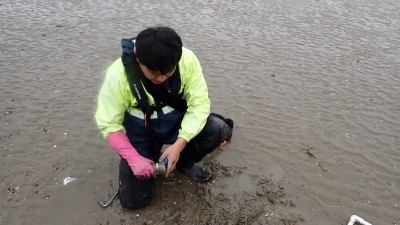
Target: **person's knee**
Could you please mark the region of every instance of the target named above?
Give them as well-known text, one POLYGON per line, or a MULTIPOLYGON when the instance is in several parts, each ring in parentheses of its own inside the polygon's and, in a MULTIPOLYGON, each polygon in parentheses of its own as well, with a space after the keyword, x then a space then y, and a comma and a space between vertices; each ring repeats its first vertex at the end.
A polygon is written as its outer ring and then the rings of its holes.
MULTIPOLYGON (((145 207, 150 204, 153 199, 155 195, 155 182, 154 178, 146 179, 139 179, 134 176, 129 166, 124 167, 126 168, 120 167, 119 188, 119 196, 120 202, 122 207, 126 209, 137 209, 145 207)), ((120 165, 124 165, 123 163, 120 165)))
POLYGON ((219 118, 214 117, 210 117, 210 130, 213 135, 212 135, 215 140, 218 141, 224 141, 224 134, 226 129, 229 128, 225 122, 219 118))
POLYGON ((207 133, 201 143, 202 143, 203 146, 201 147, 208 149, 212 149, 218 147, 223 141, 223 126, 216 120, 220 120, 218 118, 212 119, 210 119, 206 129, 207 130, 206 134, 207 133))
POLYGON ((228 142, 230 141, 232 137, 233 127, 233 120, 229 118, 226 118, 221 115, 215 113, 211 113, 209 119, 213 122, 215 126, 219 126, 220 127, 216 128, 221 130, 222 138, 222 142, 228 142))

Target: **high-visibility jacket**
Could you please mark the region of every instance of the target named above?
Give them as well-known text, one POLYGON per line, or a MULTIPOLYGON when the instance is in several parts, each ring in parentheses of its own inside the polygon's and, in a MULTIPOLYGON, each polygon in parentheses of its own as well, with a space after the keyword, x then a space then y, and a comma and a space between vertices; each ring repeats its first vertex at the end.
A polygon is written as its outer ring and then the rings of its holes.
MULTIPOLYGON (((109 133, 121 130, 127 132, 122 124, 124 119, 124 115, 127 110, 130 114, 144 119, 144 114, 141 110, 136 99, 132 93, 125 73, 125 69, 120 57, 108 69, 103 84, 98 95, 97 108, 95 115, 96 123, 104 138, 107 138, 109 133)), ((203 129, 210 111, 210 101, 208 95, 208 89, 202 71, 201 66, 197 58, 192 51, 183 47, 180 61, 178 62, 181 82, 181 87, 179 93, 183 92, 182 98, 186 100, 187 104, 187 110, 182 121, 178 136, 189 142, 193 138, 203 129)), ((154 98, 144 89, 149 101, 150 105, 154 105, 154 98)), ((157 111, 151 117, 152 118, 157 118, 157 111)), ((168 112, 169 106, 165 106, 168 112)))

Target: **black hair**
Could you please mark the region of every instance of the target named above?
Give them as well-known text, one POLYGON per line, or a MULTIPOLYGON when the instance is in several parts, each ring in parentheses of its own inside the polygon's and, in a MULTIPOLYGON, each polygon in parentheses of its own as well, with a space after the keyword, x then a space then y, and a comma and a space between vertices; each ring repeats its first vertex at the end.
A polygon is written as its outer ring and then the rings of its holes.
POLYGON ((181 57, 182 53, 182 42, 180 37, 172 28, 161 26, 157 26, 148 28, 140 32, 136 38, 136 55, 140 63, 144 65, 149 69, 153 71, 160 71, 161 74, 165 74, 173 70, 179 61, 181 57))

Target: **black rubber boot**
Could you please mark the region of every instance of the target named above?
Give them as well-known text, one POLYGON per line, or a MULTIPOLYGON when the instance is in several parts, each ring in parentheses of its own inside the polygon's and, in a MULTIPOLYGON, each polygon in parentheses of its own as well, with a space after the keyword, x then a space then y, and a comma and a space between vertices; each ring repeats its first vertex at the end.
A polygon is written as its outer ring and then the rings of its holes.
POLYGON ((177 170, 182 173, 197 181, 202 182, 207 182, 211 181, 213 177, 212 177, 211 173, 200 167, 195 163, 194 162, 191 166, 181 167, 183 168, 177 167, 177 170))

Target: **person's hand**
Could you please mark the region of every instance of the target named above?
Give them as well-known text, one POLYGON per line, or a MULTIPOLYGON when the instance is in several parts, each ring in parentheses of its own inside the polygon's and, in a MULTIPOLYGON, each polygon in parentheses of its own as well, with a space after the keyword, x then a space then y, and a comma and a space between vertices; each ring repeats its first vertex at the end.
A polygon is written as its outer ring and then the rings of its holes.
POLYGON ((152 165, 153 163, 154 162, 144 157, 139 155, 140 156, 135 156, 137 157, 127 159, 128 163, 132 170, 134 175, 139 178, 141 178, 146 179, 151 177, 151 176, 155 177, 156 175, 156 173, 152 165))
POLYGON ((152 165, 154 162, 140 155, 134 147, 133 147, 125 133, 122 131, 117 131, 109 134, 107 139, 110 147, 120 154, 124 159, 126 159, 133 172, 133 174, 139 178, 148 178, 152 176, 156 177, 156 173, 152 165))
POLYGON ((174 169, 178 161, 180 156, 180 152, 183 150, 186 145, 187 142, 182 138, 178 138, 176 142, 167 148, 165 150, 159 159, 159 162, 162 162, 167 156, 168 158, 168 163, 166 172, 165 176, 168 177, 168 176, 174 169))
POLYGON ((168 177, 168 175, 172 172, 175 167, 177 162, 178 162, 180 155, 180 149, 173 145, 172 145, 165 149, 159 160, 159 162, 162 162, 167 156, 168 160, 168 164, 166 168, 166 172, 165 176, 168 177))

